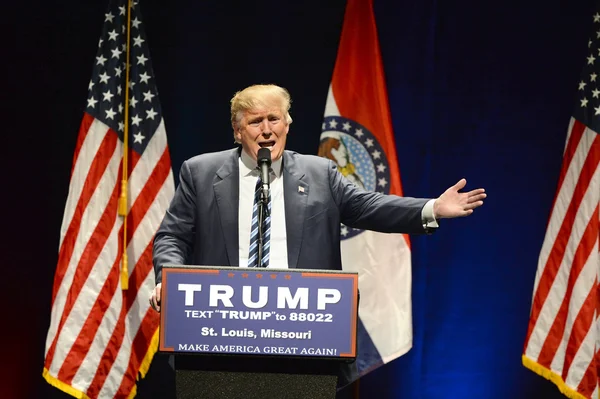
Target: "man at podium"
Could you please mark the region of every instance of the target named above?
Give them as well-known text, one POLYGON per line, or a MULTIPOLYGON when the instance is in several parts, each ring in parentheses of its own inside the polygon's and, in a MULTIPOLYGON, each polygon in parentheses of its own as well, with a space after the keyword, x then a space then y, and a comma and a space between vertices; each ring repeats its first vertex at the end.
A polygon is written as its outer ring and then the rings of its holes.
POLYGON ((439 219, 467 216, 483 204, 486 194, 482 188, 460 193, 467 183, 463 178, 435 199, 401 197, 364 190, 340 172, 335 162, 326 158, 285 150, 286 139, 292 120, 289 112, 291 100, 287 89, 274 85, 253 85, 236 93, 231 100, 231 121, 235 142, 242 146, 224 151, 199 155, 184 162, 180 172, 180 183, 154 240, 153 259, 156 277, 156 287, 150 299, 153 308, 160 311, 161 269, 163 264, 175 264, 341 270, 340 225, 381 232, 416 234, 430 233, 437 228, 439 219))

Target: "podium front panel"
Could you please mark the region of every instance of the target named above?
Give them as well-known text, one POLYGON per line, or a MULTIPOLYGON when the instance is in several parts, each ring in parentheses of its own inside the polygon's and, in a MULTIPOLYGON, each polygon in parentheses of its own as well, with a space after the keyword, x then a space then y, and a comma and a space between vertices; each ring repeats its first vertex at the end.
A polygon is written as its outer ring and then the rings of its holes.
POLYGON ((358 274, 354 273, 291 269, 269 269, 193 266, 164 266, 162 285, 160 351, 175 353, 239 354, 245 355, 352 359, 356 357, 356 337, 358 302, 358 274))

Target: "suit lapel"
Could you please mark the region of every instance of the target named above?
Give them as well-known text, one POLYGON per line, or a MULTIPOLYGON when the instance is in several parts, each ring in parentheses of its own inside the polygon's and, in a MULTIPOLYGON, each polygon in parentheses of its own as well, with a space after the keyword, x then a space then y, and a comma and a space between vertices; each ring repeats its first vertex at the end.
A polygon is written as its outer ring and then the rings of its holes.
POLYGON ((239 236, 238 232, 239 226, 238 222, 239 214, 239 150, 233 150, 231 156, 217 172, 217 176, 213 185, 223 236, 230 266, 239 266, 239 236))
POLYGON ((304 218, 309 190, 308 184, 303 180, 304 174, 295 164, 291 155, 286 151, 284 155, 283 163, 285 172, 283 176, 285 209, 286 233, 287 241, 288 263, 288 268, 296 268, 302 241, 304 218))

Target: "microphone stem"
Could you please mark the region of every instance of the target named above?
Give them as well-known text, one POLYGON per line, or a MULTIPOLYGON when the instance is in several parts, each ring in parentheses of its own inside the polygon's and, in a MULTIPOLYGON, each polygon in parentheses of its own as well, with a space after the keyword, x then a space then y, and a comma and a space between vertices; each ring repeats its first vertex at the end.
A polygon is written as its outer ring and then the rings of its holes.
POLYGON ((268 205, 268 200, 270 188, 269 185, 263 185, 261 195, 261 200, 262 202, 265 206, 265 212, 267 216, 269 214, 268 205))
POLYGON ((262 188, 261 193, 261 200, 259 205, 258 214, 258 252, 257 267, 265 267, 262 263, 264 240, 264 226, 265 220, 269 215, 269 208, 268 204, 269 194, 269 185, 265 184, 262 188))
MULTIPOLYGON (((258 268, 264 267, 262 263, 263 252, 264 240, 264 221, 268 213, 268 204, 261 198, 261 201, 259 205, 258 214, 258 242, 257 265, 258 268)), ((263 197, 264 196, 264 192, 260 196, 263 197)))

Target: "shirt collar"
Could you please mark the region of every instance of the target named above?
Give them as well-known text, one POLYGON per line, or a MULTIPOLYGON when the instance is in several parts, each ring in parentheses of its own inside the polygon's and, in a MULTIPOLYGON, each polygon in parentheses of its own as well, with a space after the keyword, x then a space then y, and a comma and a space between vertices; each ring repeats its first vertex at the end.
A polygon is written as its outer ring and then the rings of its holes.
MULTIPOLYGON (((240 158, 242 162, 241 163, 240 170, 243 176, 247 176, 258 170, 256 161, 255 161, 242 149, 240 158)), ((271 168, 271 172, 275 174, 277 178, 281 176, 282 167, 282 163, 283 155, 277 160, 272 163, 271 168)))

